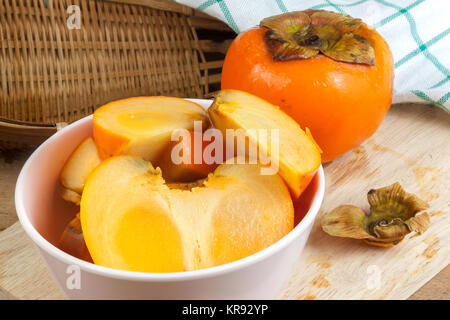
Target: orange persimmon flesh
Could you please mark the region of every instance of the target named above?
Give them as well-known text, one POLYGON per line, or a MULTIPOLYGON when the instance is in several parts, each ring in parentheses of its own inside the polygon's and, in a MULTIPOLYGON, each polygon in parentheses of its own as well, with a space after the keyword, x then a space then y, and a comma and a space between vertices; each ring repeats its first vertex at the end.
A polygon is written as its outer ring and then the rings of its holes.
POLYGON ((128 156, 118 156, 107 159, 98 166, 90 176, 84 190, 81 203, 81 221, 87 246, 96 264, 117 269, 146 272, 175 272, 201 269, 227 263, 255 253, 272 244, 292 230, 294 219, 292 201, 287 187, 278 175, 260 175, 260 165, 249 165, 222 164, 204 181, 188 189, 166 184, 159 168, 155 169, 149 162, 138 157, 128 156))
POLYGON ((184 99, 169 97, 155 96, 153 97, 138 97, 110 102, 95 111, 93 119, 93 135, 102 160, 112 156, 123 154, 136 155, 153 162, 157 160, 169 144, 173 131, 179 129, 194 129, 194 121, 201 121, 203 127, 207 125, 207 116, 205 110, 199 105, 184 99))
POLYGON ((60 181, 63 187, 62 194, 63 198, 69 201, 74 202, 79 204, 79 201, 87 178, 90 173, 100 162, 100 158, 96 146, 92 137, 88 137, 79 145, 71 155, 64 166, 60 176, 60 181))
MULTIPOLYGON (((278 163, 278 173, 284 180, 290 189, 294 199, 298 198, 308 185, 314 176, 321 162, 321 151, 309 131, 303 131, 298 123, 277 107, 267 101, 247 92, 229 89, 219 91, 213 104, 208 111, 212 123, 226 136, 227 129, 243 130, 248 139, 249 144, 256 145, 261 152, 271 158, 273 162, 278 163), (266 132, 267 137, 263 139, 262 132, 266 132)), ((228 145, 234 141, 227 141, 228 145)))

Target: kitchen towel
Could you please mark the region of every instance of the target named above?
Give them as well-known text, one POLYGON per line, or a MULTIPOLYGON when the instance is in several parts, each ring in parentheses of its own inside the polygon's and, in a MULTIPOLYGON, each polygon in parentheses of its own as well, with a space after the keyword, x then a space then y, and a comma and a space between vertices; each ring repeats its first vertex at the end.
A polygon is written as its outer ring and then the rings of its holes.
POLYGON ((450 0, 316 0, 175 0, 178 2, 202 11, 225 22, 238 33, 258 25, 263 18, 285 12, 309 9, 320 9, 344 13, 356 18, 360 18, 379 32, 388 43, 393 54, 395 65, 394 96, 393 103, 411 102, 430 103, 438 106, 450 113, 450 75, 449 71, 450 59, 450 0))

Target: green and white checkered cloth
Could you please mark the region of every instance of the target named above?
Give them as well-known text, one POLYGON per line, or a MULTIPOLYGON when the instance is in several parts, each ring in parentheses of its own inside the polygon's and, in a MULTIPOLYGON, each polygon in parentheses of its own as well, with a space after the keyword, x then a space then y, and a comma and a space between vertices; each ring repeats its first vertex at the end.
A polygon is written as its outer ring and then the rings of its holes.
POLYGON ((363 20, 374 28, 386 39, 394 56, 395 66, 394 96, 393 103, 410 102, 422 102, 434 104, 450 113, 450 75, 449 71, 450 59, 450 0, 175 0, 178 2, 203 11, 227 23, 238 33, 257 25, 263 18, 289 11, 304 10, 310 8, 327 10, 345 13, 363 20))

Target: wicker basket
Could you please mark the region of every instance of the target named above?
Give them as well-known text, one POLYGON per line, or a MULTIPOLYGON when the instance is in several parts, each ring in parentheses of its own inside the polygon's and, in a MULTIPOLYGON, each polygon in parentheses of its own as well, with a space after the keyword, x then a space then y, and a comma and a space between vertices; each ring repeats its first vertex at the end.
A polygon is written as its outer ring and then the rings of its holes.
POLYGON ((0 0, 0 150, 38 144, 55 132, 58 124, 72 122, 92 113, 96 108, 111 100, 140 95, 166 95, 184 97, 203 97, 220 82, 220 72, 225 52, 234 34, 226 25, 192 9, 170 1, 156 0, 98 1, 88 0, 0 0), (71 26, 76 26, 76 8, 80 9, 81 29, 69 29, 67 22, 70 17, 71 26), (67 8, 72 5, 77 5, 68 13, 67 8))

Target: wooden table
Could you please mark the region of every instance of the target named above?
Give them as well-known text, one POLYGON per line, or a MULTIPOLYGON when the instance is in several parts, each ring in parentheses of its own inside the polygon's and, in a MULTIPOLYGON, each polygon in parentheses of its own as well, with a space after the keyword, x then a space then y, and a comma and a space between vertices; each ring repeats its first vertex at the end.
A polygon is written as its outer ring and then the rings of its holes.
MULTIPOLYGON (((31 154, 32 150, 21 150, 23 151, 5 152, 0 152, 0 236, 7 231, 2 231, 13 225, 17 220, 14 204, 14 190, 17 177, 21 168, 27 157, 31 154)), ((422 287, 409 297, 409 299, 436 299, 445 300, 450 299, 450 266, 447 266, 422 287)), ((446 117, 450 117, 449 115, 435 107, 431 108, 428 106, 415 106, 402 105, 400 106, 394 106, 390 113, 400 113, 416 112, 422 108, 426 108, 425 112, 435 118, 446 117)), ((1 284, 0 287, 0 298, 8 298, 8 293, 2 292, 1 284)), ((1 267, 0 265, 0 285, 2 278, 1 267)), ((448 242, 441 245, 449 246, 448 242)), ((30 294, 23 297, 33 297, 30 294)), ((450 141, 447 146, 450 150, 450 141)), ((23 291, 27 291, 27 288, 23 288, 23 291)), ((448 181, 443 182, 448 184, 448 181)))

